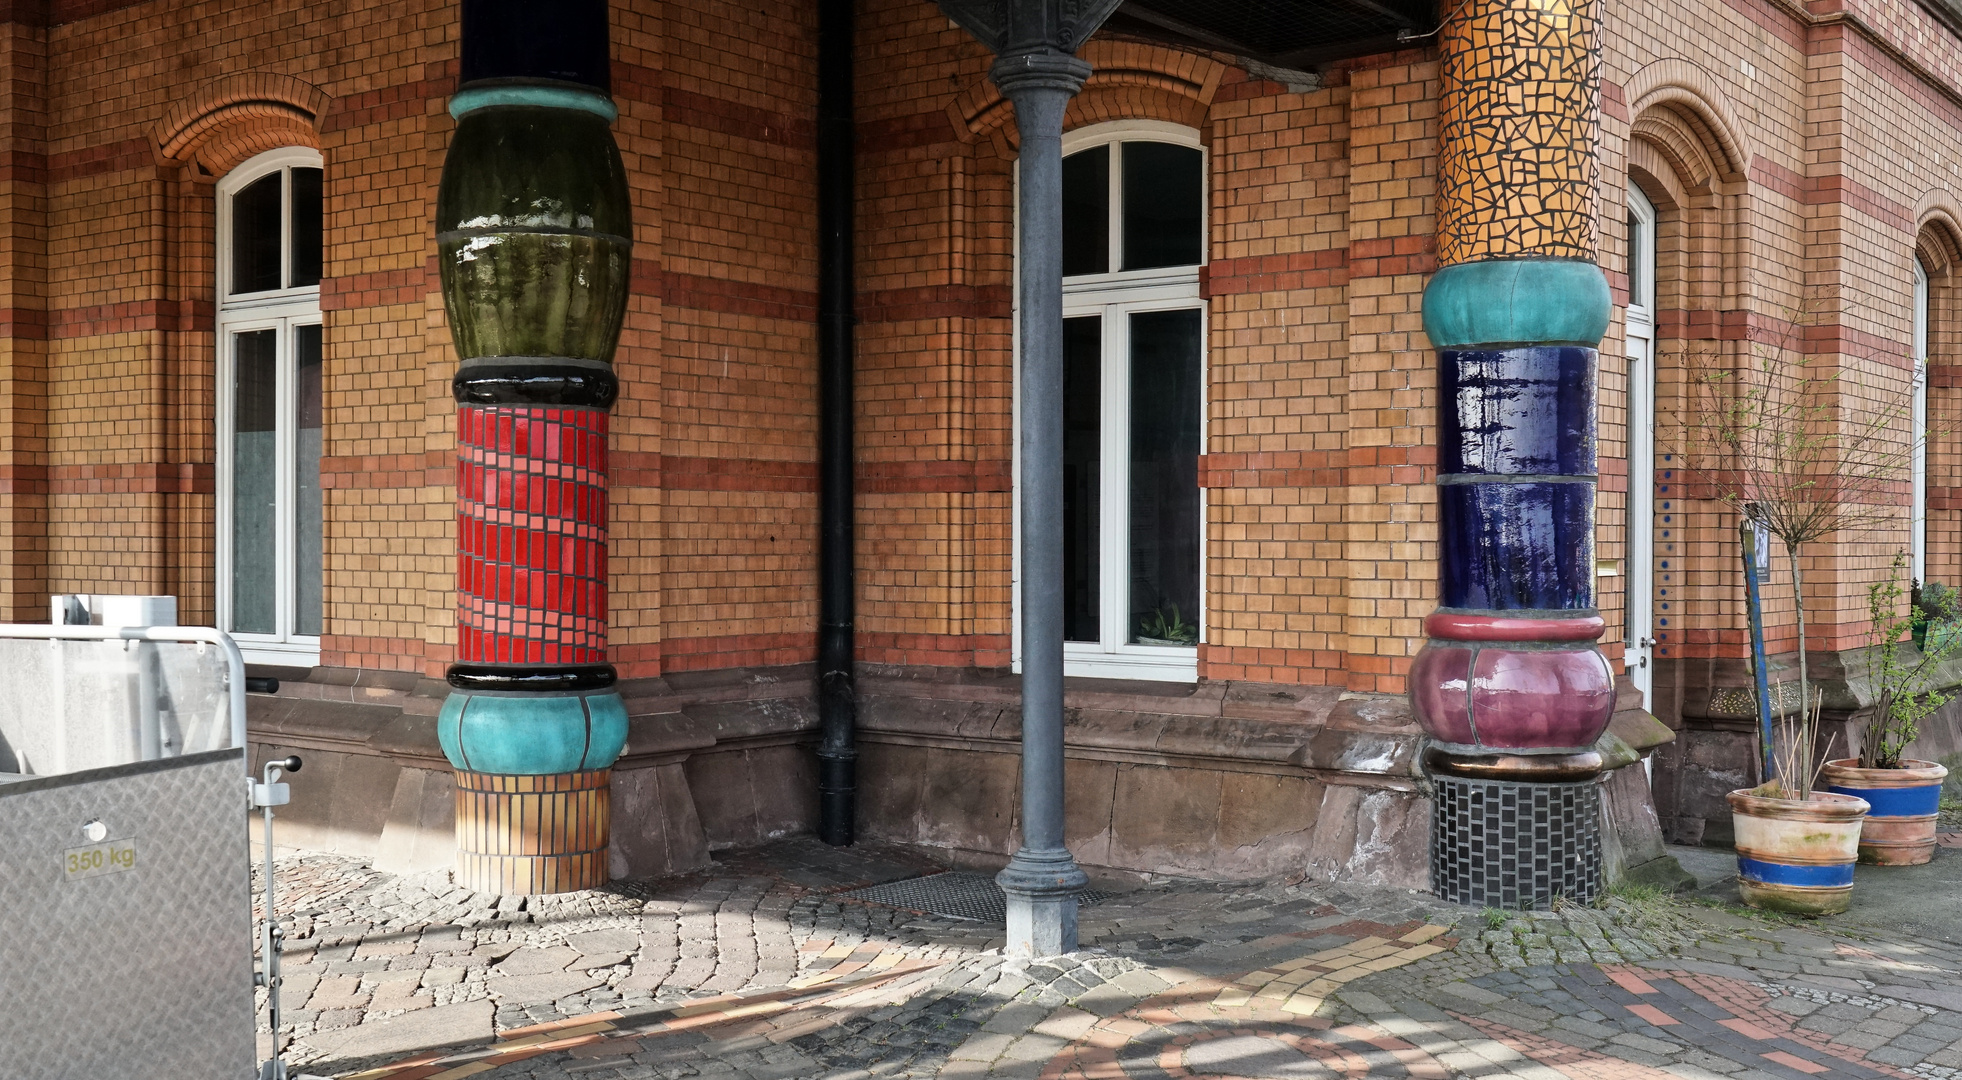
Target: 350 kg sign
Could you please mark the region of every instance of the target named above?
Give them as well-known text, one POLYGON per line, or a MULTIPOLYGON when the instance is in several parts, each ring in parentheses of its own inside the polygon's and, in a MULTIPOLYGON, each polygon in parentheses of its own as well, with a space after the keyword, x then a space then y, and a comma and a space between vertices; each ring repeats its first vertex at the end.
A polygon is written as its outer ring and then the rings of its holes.
POLYGON ((134 839, 107 840, 99 844, 63 850, 62 856, 65 878, 75 880, 132 870, 137 859, 134 839))

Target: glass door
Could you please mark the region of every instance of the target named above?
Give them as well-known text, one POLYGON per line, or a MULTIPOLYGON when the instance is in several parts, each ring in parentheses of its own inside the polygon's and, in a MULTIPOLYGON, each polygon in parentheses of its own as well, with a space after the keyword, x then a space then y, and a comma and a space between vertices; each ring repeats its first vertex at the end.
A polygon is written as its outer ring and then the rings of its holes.
POLYGON ((1911 407, 1911 446, 1910 450, 1911 500, 1910 508, 1911 574, 1916 583, 1926 581, 1927 545, 1927 449, 1928 427, 1927 413, 1929 284, 1924 266, 1918 257, 1913 264, 1912 322, 1913 380, 1911 407))
POLYGON ((1655 391, 1655 208, 1638 188, 1631 186, 1628 195, 1628 267, 1629 301, 1624 315, 1628 378, 1628 479, 1625 667, 1632 683, 1642 694, 1644 709, 1651 708, 1655 649, 1655 391))

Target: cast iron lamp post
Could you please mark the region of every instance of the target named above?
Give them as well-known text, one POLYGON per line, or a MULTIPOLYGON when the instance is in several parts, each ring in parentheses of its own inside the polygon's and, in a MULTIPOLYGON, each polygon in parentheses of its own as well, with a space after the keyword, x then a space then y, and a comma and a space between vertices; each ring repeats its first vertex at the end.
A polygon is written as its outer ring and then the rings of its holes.
POLYGON ((998 55, 989 74, 1015 110, 1020 147, 1019 180, 1020 460, 1022 701, 1022 847, 996 879, 1007 897, 1007 953, 1045 957, 1073 951, 1077 948, 1077 895, 1088 881, 1064 844, 1063 639, 1063 423, 1061 131, 1065 109, 1092 69, 1072 53, 1120 3, 1115 0, 940 0, 941 9, 998 55))

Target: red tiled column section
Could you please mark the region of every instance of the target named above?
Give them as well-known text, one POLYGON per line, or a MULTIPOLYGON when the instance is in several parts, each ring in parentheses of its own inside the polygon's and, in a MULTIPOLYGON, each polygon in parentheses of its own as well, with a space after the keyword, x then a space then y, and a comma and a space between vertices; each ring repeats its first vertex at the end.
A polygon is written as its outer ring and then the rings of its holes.
POLYGON ((606 662, 607 501, 606 486, 607 412, 586 408, 496 406, 460 408, 458 442, 458 658, 464 662, 508 664, 597 664, 606 662))

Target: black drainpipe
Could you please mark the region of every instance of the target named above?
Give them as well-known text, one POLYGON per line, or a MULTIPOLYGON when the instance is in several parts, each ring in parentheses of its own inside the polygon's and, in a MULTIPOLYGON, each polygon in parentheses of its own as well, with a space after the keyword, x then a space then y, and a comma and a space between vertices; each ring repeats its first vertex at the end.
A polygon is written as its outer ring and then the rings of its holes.
POLYGON ((853 117, 853 0, 820 0, 818 7, 818 169, 819 283, 818 359, 820 465, 818 699, 822 736, 819 749, 820 837, 828 845, 843 846, 853 843, 855 819, 854 549, 853 236, 855 127, 853 117))

